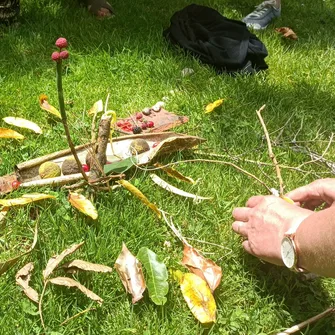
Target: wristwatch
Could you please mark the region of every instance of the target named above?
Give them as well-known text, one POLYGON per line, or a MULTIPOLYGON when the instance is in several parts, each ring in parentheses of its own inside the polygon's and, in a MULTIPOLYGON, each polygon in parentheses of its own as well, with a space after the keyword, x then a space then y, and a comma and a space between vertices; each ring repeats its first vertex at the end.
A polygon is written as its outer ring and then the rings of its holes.
POLYGON ((300 273, 306 272, 306 270, 300 267, 298 267, 298 255, 297 248, 295 242, 295 236, 298 226, 295 226, 291 228, 285 233, 283 238, 281 242, 281 255, 284 265, 289 269, 295 272, 300 273))

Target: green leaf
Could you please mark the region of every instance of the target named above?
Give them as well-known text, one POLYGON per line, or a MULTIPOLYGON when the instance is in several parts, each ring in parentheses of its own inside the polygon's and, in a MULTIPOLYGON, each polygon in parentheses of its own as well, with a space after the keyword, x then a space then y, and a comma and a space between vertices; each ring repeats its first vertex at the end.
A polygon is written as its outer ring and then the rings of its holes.
POLYGON ((116 162, 110 164, 104 165, 104 172, 106 175, 114 172, 115 173, 119 174, 124 172, 128 170, 137 163, 135 157, 130 157, 123 160, 116 162))
POLYGON ((145 268, 148 277, 147 281, 147 285, 149 296, 153 302, 157 305, 164 305, 168 299, 164 296, 167 294, 169 289, 167 280, 168 278, 168 272, 165 264, 157 260, 157 255, 152 251, 146 247, 142 247, 139 251, 137 257, 141 262, 145 268))

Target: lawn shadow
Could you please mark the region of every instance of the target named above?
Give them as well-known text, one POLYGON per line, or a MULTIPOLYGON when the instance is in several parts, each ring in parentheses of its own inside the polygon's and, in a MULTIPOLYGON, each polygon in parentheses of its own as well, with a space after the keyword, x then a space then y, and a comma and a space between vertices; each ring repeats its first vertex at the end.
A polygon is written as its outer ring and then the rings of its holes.
MULTIPOLYGON (((256 283, 258 289, 257 293, 265 299, 271 296, 275 300, 277 304, 285 306, 283 309, 287 311, 293 320, 293 322, 288 322, 285 314, 276 313, 276 316, 281 320, 282 324, 289 328, 306 320, 324 311, 333 305, 334 302, 329 295, 322 282, 322 277, 311 277, 314 279, 308 279, 305 275, 294 273, 283 267, 279 267, 268 263, 262 263, 256 258, 244 253, 243 260, 246 270, 256 283)), ((334 330, 331 318, 326 318, 310 326, 309 335, 326 334, 330 334, 334 330)))

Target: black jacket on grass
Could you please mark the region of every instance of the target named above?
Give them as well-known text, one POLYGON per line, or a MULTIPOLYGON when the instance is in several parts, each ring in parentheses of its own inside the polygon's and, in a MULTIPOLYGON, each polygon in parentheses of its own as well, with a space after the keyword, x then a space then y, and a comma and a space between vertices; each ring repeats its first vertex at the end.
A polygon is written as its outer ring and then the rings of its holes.
POLYGON ((218 72, 238 72, 243 71, 251 73, 269 68, 263 59, 268 55, 267 50, 263 43, 253 34, 249 32, 244 22, 228 19, 215 10, 209 7, 192 4, 177 12, 172 17, 170 27, 164 31, 163 35, 173 43, 178 45, 198 58, 203 62, 214 66, 218 72))

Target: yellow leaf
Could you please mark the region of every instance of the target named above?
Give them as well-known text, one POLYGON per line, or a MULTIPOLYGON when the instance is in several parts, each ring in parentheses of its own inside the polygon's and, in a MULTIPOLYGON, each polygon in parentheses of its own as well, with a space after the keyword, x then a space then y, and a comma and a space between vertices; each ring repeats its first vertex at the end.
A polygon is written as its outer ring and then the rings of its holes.
POLYGON ((205 109, 205 113, 210 113, 215 109, 220 106, 221 106, 224 100, 222 99, 221 99, 214 101, 214 102, 207 105, 205 109))
POLYGON ((125 180, 121 180, 117 182, 129 191, 136 197, 140 200, 148 207, 153 211, 154 211, 158 218, 161 218, 161 214, 157 206, 149 201, 143 193, 129 182, 125 180))
POLYGON ((282 195, 280 195, 280 199, 281 198, 285 201, 291 204, 294 204, 294 201, 290 198, 286 196, 282 195))
POLYGON ((17 132, 13 130, 5 128, 0 128, 0 138, 9 138, 20 139, 24 139, 24 136, 17 132))
POLYGON ((163 165, 159 163, 157 163, 153 164, 157 167, 161 168, 164 171, 170 176, 175 178, 189 183, 193 184, 197 183, 192 179, 193 178, 187 177, 183 175, 175 169, 172 167, 166 167, 163 165))
POLYGON ((33 194, 28 194, 24 195, 20 198, 10 199, 0 199, 0 205, 7 207, 10 207, 20 205, 24 205, 29 203, 46 199, 51 198, 55 198, 55 196, 46 194, 42 194, 36 193, 37 194, 31 193, 33 194))
POLYGON ((101 112, 105 109, 103 109, 103 104, 102 100, 98 100, 100 101, 95 102, 93 106, 89 109, 88 114, 89 115, 93 115, 97 113, 101 112))
POLYGON ((35 133, 42 134, 42 130, 41 129, 37 124, 33 122, 22 118, 14 117, 6 117, 2 119, 8 124, 13 125, 19 127, 26 128, 34 131, 35 133))
POLYGON ((83 195, 76 193, 74 193, 70 192, 69 197, 69 201, 73 207, 77 208, 80 211, 86 215, 91 217, 93 220, 97 219, 98 215, 97 211, 93 204, 92 204, 90 200, 86 199, 83 195))
POLYGON ((39 100, 40 106, 43 110, 45 110, 61 119, 61 115, 59 111, 54 107, 48 103, 48 97, 45 95, 43 94, 39 96, 39 100))
POLYGON ((202 323, 211 323, 216 321, 216 304, 213 296, 210 289, 207 284, 203 279, 196 275, 192 273, 183 273, 178 270, 174 272, 174 276, 178 279, 181 289, 183 296, 195 318, 202 323))

